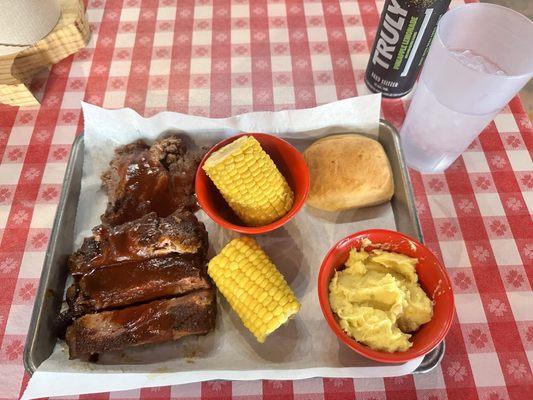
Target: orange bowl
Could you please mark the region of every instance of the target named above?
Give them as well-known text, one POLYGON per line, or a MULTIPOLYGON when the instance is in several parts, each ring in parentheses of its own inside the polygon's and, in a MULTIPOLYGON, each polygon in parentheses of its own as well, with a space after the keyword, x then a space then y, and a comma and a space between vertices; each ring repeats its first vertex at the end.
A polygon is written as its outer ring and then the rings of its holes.
POLYGON ((201 208, 218 224, 224 228, 245 234, 259 234, 268 232, 280 227, 293 218, 305 203, 309 190, 309 172, 302 154, 294 147, 286 141, 276 136, 262 133, 243 133, 231 137, 220 142, 210 149, 201 162, 196 173, 195 189, 197 198, 201 208), (291 210, 281 218, 267 225, 256 227, 245 226, 229 206, 202 167, 212 153, 242 136, 252 136, 258 140, 264 150, 272 159, 294 192, 294 202, 291 210))
POLYGON ((450 281, 445 268, 430 250, 418 241, 398 232, 379 229, 373 229, 355 233, 343 239, 331 248, 324 259, 318 277, 318 294, 321 308, 327 322, 331 329, 343 343, 359 354, 373 360, 386 363, 402 363, 426 354, 434 348, 444 339, 450 328, 454 313, 454 299, 450 281), (376 248, 376 244, 382 245, 382 249, 405 254, 411 257, 418 258, 419 262, 416 268, 420 284, 426 293, 434 301, 433 316, 431 321, 423 325, 412 335, 413 346, 406 351, 390 353, 376 350, 356 341, 345 333, 338 323, 329 303, 329 284, 336 270, 342 269, 348 258, 350 249, 355 248, 359 250, 363 243, 363 239, 369 239, 373 244, 364 248, 369 250, 376 248))

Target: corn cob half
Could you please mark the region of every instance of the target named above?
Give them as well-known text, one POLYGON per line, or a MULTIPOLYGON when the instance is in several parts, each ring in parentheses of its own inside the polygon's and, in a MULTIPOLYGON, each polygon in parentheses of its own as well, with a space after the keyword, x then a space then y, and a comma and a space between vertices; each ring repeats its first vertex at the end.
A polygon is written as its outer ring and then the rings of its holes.
POLYGON ((211 154, 204 164, 203 169, 213 182, 229 205, 245 224, 251 226, 262 226, 278 220, 292 208, 294 195, 289 185, 270 157, 262 148, 259 142, 253 136, 243 136, 211 154))
POLYGON ((259 342, 263 343, 268 335, 274 331, 300 310, 300 304, 284 278, 254 239, 247 237, 240 237, 233 240, 226 245, 218 255, 211 259, 208 265, 208 273, 218 288, 245 325, 254 335, 259 342))

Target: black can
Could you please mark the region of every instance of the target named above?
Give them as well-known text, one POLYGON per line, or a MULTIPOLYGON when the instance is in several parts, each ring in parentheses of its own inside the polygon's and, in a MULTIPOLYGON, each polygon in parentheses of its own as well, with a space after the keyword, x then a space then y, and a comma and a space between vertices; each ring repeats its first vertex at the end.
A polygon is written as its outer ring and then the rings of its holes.
POLYGON ((386 0, 381 16, 380 22, 365 75, 365 83, 372 92, 381 92, 384 97, 395 98, 404 96, 412 89, 427 54, 440 17, 447 11, 450 0, 386 0))

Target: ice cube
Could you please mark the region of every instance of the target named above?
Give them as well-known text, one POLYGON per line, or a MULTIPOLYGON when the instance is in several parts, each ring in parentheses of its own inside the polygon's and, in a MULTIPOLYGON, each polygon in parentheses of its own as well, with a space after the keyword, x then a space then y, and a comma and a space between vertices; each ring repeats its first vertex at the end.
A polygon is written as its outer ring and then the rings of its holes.
POLYGON ((464 65, 470 68, 480 72, 502 76, 508 75, 496 64, 492 62, 486 58, 470 50, 452 50, 451 52, 455 57, 459 61, 464 65))

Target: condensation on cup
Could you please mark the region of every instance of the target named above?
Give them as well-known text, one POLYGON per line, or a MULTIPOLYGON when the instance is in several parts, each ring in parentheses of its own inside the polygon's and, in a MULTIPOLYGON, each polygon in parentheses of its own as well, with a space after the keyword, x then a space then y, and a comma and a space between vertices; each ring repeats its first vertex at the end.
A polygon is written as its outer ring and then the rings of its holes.
POLYGON ((422 172, 440 172, 449 167, 496 115, 529 80, 533 74, 533 23, 521 14, 501 6, 489 4, 469 4, 452 9, 443 16, 438 25, 436 36, 432 44, 400 134, 405 157, 408 165, 422 172))

